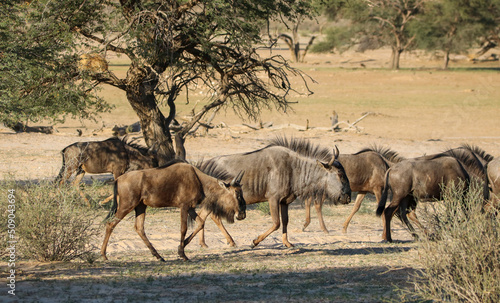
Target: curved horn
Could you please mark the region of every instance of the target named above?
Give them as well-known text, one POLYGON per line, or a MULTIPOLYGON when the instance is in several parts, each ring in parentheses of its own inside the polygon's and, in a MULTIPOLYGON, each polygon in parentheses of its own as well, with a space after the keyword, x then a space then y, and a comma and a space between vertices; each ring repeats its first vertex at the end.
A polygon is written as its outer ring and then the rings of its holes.
POLYGON ((244 171, 240 171, 236 177, 231 181, 230 185, 232 186, 236 186, 240 185, 240 183, 244 174, 244 171))
POLYGON ((330 166, 332 166, 335 161, 338 157, 340 153, 339 154, 339 150, 336 144, 335 147, 332 159, 330 161, 328 164, 330 166))

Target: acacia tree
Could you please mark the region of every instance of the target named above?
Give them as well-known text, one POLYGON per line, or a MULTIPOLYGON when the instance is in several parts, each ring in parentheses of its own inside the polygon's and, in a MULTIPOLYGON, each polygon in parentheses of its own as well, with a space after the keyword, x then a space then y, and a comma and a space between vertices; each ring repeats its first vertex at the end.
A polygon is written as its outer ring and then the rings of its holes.
MULTIPOLYGON (((181 138, 209 111, 222 106, 231 107, 240 115, 256 118, 262 109, 273 107, 284 112, 289 106, 287 97, 292 89, 289 75, 300 75, 305 82, 304 75, 288 65, 282 57, 261 58, 254 46, 262 42, 260 30, 269 20, 288 20, 293 23, 298 17, 311 14, 309 1, 195 0, 159 0, 155 1, 137 0, 71 0, 57 1, 41 0, 33 1, 18 11, 24 18, 26 27, 19 27, 20 32, 28 32, 39 41, 51 41, 62 47, 51 52, 54 59, 72 57, 63 63, 74 72, 68 76, 67 84, 85 83, 92 87, 102 84, 107 84, 124 90, 128 101, 138 116, 146 143, 150 146, 156 145, 161 164, 175 156, 169 126, 175 115, 175 102, 180 93, 196 83, 206 85, 211 91, 208 95, 212 97, 179 132, 181 138), (82 61, 81 53, 89 53, 90 51, 99 55, 85 58, 100 58, 97 63, 104 60, 112 53, 120 54, 129 58, 131 62, 125 78, 120 78, 107 68, 77 68, 79 60, 81 66, 93 65, 82 61), (165 116, 158 107, 162 104, 168 105, 169 113, 165 116)), ((19 8, 21 4, 16 1, 12 6, 19 8)), ((43 68, 53 65, 46 63, 43 68)))
POLYGON ((64 121, 65 116, 79 117, 85 119, 93 118, 99 113, 109 110, 110 106, 95 96, 94 83, 87 81, 76 81, 80 76, 75 64, 74 42, 60 23, 43 21, 47 20, 46 12, 33 10, 29 2, 24 1, 0 0, 0 122, 12 128, 21 123, 25 125, 29 122, 37 122, 42 119, 49 119, 56 123, 64 121))
POLYGON ((412 28, 412 32, 415 33, 418 46, 429 51, 434 51, 438 50, 444 53, 443 69, 448 69, 450 53, 459 53, 464 52, 472 46, 482 34, 483 27, 473 12, 470 6, 470 1, 464 0, 440 0, 425 3, 423 11, 419 18, 412 28))
MULTIPOLYGON (((370 45, 376 45, 381 46, 388 45, 392 48, 391 65, 391 69, 399 69, 401 53, 409 49, 413 44, 416 35, 410 33, 409 28, 409 24, 413 21, 420 11, 425 1, 423 0, 328 0, 326 5, 325 12, 331 19, 337 19, 341 18, 350 20, 354 26, 347 30, 352 33, 351 42, 370 41, 370 45), (353 28, 357 31, 353 34, 353 28)), ((346 43, 333 38, 331 39, 336 43, 346 43)), ((336 31, 332 32, 337 36, 343 36, 336 31)))

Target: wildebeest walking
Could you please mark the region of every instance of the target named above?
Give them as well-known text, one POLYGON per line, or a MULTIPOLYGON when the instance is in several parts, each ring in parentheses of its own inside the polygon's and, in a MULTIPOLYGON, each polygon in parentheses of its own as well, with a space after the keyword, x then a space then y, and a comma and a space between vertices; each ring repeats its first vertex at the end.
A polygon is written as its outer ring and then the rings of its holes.
MULTIPOLYGON (((366 148, 354 154, 340 154, 338 160, 344 168, 349 181, 352 192, 358 192, 351 213, 345 221, 343 225, 343 232, 345 233, 351 220, 360 207, 363 200, 368 192, 375 195, 378 202, 380 198, 384 187, 385 178, 385 174, 391 163, 390 161, 401 161, 396 152, 386 148, 374 147, 370 148, 366 148)), ((314 203, 321 228, 325 233, 328 233, 323 221, 321 212, 323 201, 317 199, 314 203)), ((310 224, 310 211, 311 199, 307 199, 305 204, 306 212, 306 221, 303 230, 310 224)))
MULTIPOLYGON (((63 184, 76 172, 76 175, 73 184, 76 185, 81 181, 85 173, 97 174, 106 173, 112 173, 115 180, 121 175, 128 171, 157 167, 158 165, 156 158, 153 151, 129 141, 125 137, 121 139, 117 138, 110 138, 104 141, 86 142, 80 142, 74 143, 66 147, 61 151, 63 164, 59 173, 55 180, 56 183, 63 184)), ((106 202, 112 198, 111 196, 102 203, 106 202)))
MULTIPOLYGON (((315 199, 328 199, 333 202, 345 204, 350 202, 350 190, 349 183, 342 165, 337 161, 338 149, 327 163, 322 162, 313 157, 307 157, 288 148, 271 144, 261 149, 246 153, 221 156, 205 161, 205 171, 210 171, 211 167, 220 167, 233 174, 241 170, 246 171, 243 180, 243 192, 246 203, 251 204, 268 201, 273 224, 268 230, 253 240, 252 247, 256 246, 268 236, 282 225, 282 240, 284 245, 288 247, 294 247, 288 240, 287 229, 289 219, 288 214, 288 205, 298 197, 306 198, 311 197, 315 199)), ((230 237, 222 226, 218 225, 230 243, 230 237)), ((307 141, 302 141, 302 147, 307 148, 307 141)), ((200 244, 204 245, 204 240, 201 233, 200 244)), ((314 153, 314 149, 309 147, 309 151, 314 153)))
POLYGON ((430 156, 420 159, 410 159, 394 164, 386 173, 386 180, 382 196, 378 203, 377 214, 379 216, 383 214, 383 222, 384 228, 382 238, 387 241, 392 242, 390 226, 391 219, 398 209, 402 220, 409 229, 411 233, 415 236, 415 231, 408 220, 407 215, 408 208, 415 209, 417 201, 432 201, 441 198, 442 189, 453 184, 456 186, 462 186, 462 190, 467 190, 469 183, 469 175, 462 164, 455 158, 440 154, 435 156, 430 156), (385 205, 388 195, 389 188, 392 192, 392 199, 389 205, 385 209, 385 205))
MULTIPOLYGON (((240 170, 238 174, 229 185, 204 173, 190 164, 174 161, 162 167, 128 172, 115 180, 113 205, 107 217, 106 232, 101 251, 103 258, 107 260, 106 253, 106 248, 111 234, 116 225, 129 213, 134 209, 136 214, 135 229, 153 255, 160 261, 164 261, 147 238, 144 229, 145 212, 147 207, 180 207, 181 225, 181 236, 178 254, 183 260, 188 260, 184 252, 184 248, 204 225, 205 219, 211 212, 217 217, 223 217, 230 223, 234 222, 234 215, 239 220, 246 218, 246 204, 244 200, 240 183, 243 174, 240 170), (186 238, 188 216, 196 220, 198 225, 190 236, 186 238), (194 211, 198 205, 201 209, 199 215, 194 211)), ((228 174, 221 174, 220 171, 215 175, 222 179, 226 179, 228 174)))

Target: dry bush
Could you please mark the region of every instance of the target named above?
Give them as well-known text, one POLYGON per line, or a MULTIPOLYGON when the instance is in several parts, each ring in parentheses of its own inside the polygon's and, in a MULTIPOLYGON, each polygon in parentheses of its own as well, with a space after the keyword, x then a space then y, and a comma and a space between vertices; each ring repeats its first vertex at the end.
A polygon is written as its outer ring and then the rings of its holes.
POLYGON ((28 184, 18 191, 17 214, 19 222, 16 232, 20 242, 21 252, 25 257, 42 261, 67 261, 79 258, 88 259, 94 247, 94 237, 98 235, 98 227, 94 224, 97 213, 86 206, 76 188, 70 186, 56 187, 51 182, 36 184, 28 184))
POLYGON ((423 236, 423 240, 419 246, 418 262, 422 269, 415 278, 415 288, 409 297, 439 302, 476 302, 480 303, 491 302, 500 302, 500 219, 496 216, 483 210, 482 190, 478 188, 472 188, 465 196, 453 189, 448 187, 445 191, 443 202, 432 203, 425 219, 431 225, 427 236, 423 236))

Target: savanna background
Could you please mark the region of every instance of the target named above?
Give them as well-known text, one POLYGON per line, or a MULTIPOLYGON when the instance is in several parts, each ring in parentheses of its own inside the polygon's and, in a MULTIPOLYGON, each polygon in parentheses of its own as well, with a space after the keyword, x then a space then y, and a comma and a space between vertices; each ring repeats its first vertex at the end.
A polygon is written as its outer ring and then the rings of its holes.
MULTIPOLYGON (((134 230, 134 216, 130 215, 117 226, 108 245, 108 262, 98 256, 104 230, 103 221, 110 207, 98 204, 112 192, 112 175, 86 175, 80 188, 90 201, 90 207, 73 186, 56 189, 51 183, 61 167, 61 149, 77 141, 104 140, 113 135, 113 127, 129 125, 139 121, 123 90, 100 84, 98 95, 114 107, 110 111, 100 114, 96 120, 66 119, 64 123, 55 124, 53 134, 15 132, 9 127, 0 128, 0 176, 4 204, 9 189, 16 189, 17 232, 26 236, 19 239, 16 254, 16 297, 8 295, 5 284, 0 288, 2 300, 6 302, 136 302, 143 301, 176 302, 382 302, 461 301, 494 302, 500 293, 497 270, 485 280, 479 260, 488 255, 497 262, 487 265, 498 270, 498 217, 478 234, 469 233, 433 241, 415 241, 397 220, 393 220, 393 243, 381 243, 382 222, 375 214, 376 202, 370 194, 352 221, 346 233, 342 233, 342 225, 353 205, 325 205, 322 212, 330 234, 322 233, 313 208, 311 225, 303 232, 305 211, 301 200, 293 202, 290 209, 289 238, 295 248, 283 248, 280 229, 255 248, 250 247, 251 241, 271 226, 271 219, 264 203, 248 207, 247 219, 226 226, 238 245, 234 248, 228 247, 221 233, 209 219, 206 225, 207 250, 199 247, 196 239, 185 249, 190 262, 181 261, 177 256, 180 224, 178 209, 147 209, 145 233, 167 262, 161 264, 151 254, 134 230), (452 246, 467 264, 453 263, 457 271, 450 274, 465 278, 464 272, 480 273, 472 278, 479 287, 457 291, 456 281, 449 282, 449 293, 438 293, 446 286, 437 284, 428 276, 441 274, 430 267, 446 254, 453 255, 452 246), (62 240, 75 244, 84 229, 86 238, 67 252, 69 258, 50 258, 62 240), (493 240, 489 250, 469 250, 455 243, 469 243, 463 239, 477 241, 486 237, 493 240), (473 295, 464 297, 450 295, 462 292, 473 295), (64 202, 56 207, 52 205, 55 200, 64 202)), ((228 106, 221 108, 210 122, 212 128, 206 131, 202 128, 185 138, 186 158, 194 161, 219 155, 251 151, 265 146, 268 140, 278 136, 305 138, 319 145, 330 148, 338 147, 341 153, 353 153, 370 146, 390 148, 406 158, 439 152, 465 144, 477 146, 493 156, 500 156, 500 64, 493 55, 499 50, 494 48, 478 56, 467 57, 482 51, 479 44, 451 54, 448 69, 442 69, 443 56, 417 47, 402 52, 398 69, 393 69, 392 48, 387 45, 361 52, 352 47, 341 51, 336 47, 327 52, 308 52, 301 62, 293 62, 286 44, 282 41, 272 50, 259 50, 261 56, 279 55, 310 78, 305 84, 302 78, 291 76, 289 80, 296 90, 289 95, 290 107, 285 114, 272 108, 262 108, 258 120, 252 120, 239 116, 228 106), (333 130, 331 118, 336 115, 340 124, 333 130)), ((191 120, 195 112, 209 102, 210 88, 201 85, 177 96, 175 118, 180 122, 191 120)), ((440 227, 438 223, 457 220, 460 231, 470 219, 446 217, 447 203, 419 204, 419 214, 426 226, 440 227), (444 213, 439 221, 434 216, 444 213)), ((298 35, 303 47, 315 33, 315 44, 328 40, 322 19, 301 25, 298 35)), ((110 54, 106 57, 110 69, 118 78, 125 78, 131 63, 127 57, 110 54)), ((1 271, 7 280, 9 255, 3 253, 1 271)), ((48 119, 28 124, 32 126, 46 126, 54 122, 48 119)), ((6 224, 2 228, 2 248, 6 247, 6 224)), ((463 198, 450 195, 446 200, 452 202, 463 198)), ((491 222, 478 215, 475 222, 491 222)), ((161 109, 168 113, 168 105, 162 104, 161 109)), ((288 30, 276 26, 275 32, 288 30)), ((140 137, 140 132, 128 136, 140 137)))

